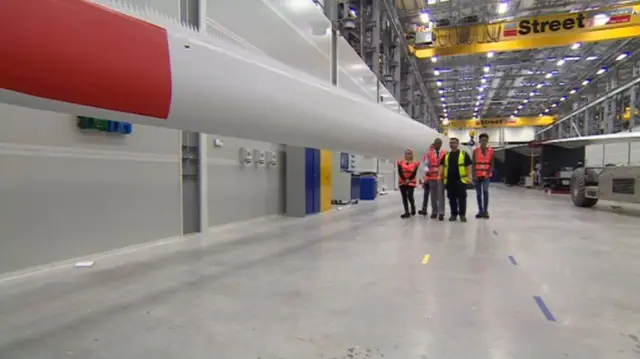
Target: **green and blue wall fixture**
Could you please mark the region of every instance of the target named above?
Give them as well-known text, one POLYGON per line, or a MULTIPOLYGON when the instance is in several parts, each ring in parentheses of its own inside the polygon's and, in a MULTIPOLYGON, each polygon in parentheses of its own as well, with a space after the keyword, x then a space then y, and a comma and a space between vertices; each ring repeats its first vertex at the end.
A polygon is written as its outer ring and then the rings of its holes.
POLYGON ((79 129, 84 130, 93 130, 97 131, 104 132, 127 135, 132 133, 132 125, 131 123, 116 121, 107 120, 89 117, 81 116, 77 116, 77 125, 79 129))

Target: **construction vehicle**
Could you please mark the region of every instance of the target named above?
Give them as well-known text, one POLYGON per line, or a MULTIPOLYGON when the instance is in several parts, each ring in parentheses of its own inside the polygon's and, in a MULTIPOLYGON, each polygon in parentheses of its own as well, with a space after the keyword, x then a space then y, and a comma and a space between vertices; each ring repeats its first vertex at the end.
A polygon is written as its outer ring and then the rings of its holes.
POLYGON ((574 169, 570 183, 570 194, 572 202, 578 207, 593 207, 601 200, 629 203, 640 203, 640 165, 632 165, 631 156, 631 143, 640 141, 640 132, 626 132, 607 135, 599 135, 549 141, 545 142, 545 145, 552 145, 568 149, 573 149, 598 144, 629 143, 629 157, 626 164, 604 163, 600 166, 584 166, 574 169))

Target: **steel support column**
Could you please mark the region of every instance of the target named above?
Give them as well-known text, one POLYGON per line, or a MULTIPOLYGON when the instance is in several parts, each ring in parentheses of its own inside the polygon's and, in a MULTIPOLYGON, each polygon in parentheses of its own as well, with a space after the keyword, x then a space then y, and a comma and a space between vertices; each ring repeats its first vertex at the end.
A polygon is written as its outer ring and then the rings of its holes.
MULTIPOLYGON (((204 232, 208 230, 208 207, 207 146, 208 136, 200 133, 181 131, 181 155, 182 163, 181 167, 182 205, 182 220, 183 234, 189 234, 199 232, 204 232)), ((206 13, 204 0, 180 0, 180 18, 181 22, 188 24, 201 31, 205 31, 206 13)))
POLYGON ((373 56, 372 61, 372 71, 376 78, 376 83, 377 93, 376 91, 377 101, 381 100, 380 99, 380 81, 382 77, 381 74, 380 58, 381 54, 380 50, 381 40, 381 6, 379 1, 373 1, 373 16, 374 26, 372 30, 372 44, 374 48, 373 56))
MULTIPOLYGON (((338 10, 339 12, 338 4, 336 0, 326 0, 324 4, 324 8, 325 14, 331 23, 330 37, 330 82, 334 85, 338 85, 338 74, 339 70, 338 65, 338 58, 337 54, 338 44, 339 29, 338 18, 338 10)), ((345 8, 349 8, 345 6, 345 8)))

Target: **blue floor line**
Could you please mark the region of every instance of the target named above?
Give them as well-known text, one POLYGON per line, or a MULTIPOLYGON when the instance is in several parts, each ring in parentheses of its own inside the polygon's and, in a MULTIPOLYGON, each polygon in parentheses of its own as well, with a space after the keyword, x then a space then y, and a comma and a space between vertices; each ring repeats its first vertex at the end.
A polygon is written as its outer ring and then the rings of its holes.
POLYGON ((514 257, 512 256, 508 256, 508 257, 510 261, 513 265, 517 265, 517 263, 514 257))
POLYGON ((552 313, 550 311, 547 307, 542 298, 538 296, 534 296, 534 298, 538 306, 548 321, 552 321, 555 322, 556 320, 552 313))

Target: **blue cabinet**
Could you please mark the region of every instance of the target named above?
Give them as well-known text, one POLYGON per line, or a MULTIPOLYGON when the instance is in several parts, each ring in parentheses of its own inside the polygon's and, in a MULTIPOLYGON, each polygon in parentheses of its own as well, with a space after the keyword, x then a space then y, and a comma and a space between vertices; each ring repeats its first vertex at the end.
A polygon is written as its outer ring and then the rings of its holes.
POLYGON ((311 214, 320 212, 321 205, 320 192, 320 149, 306 148, 305 151, 305 204, 306 214, 311 214))

